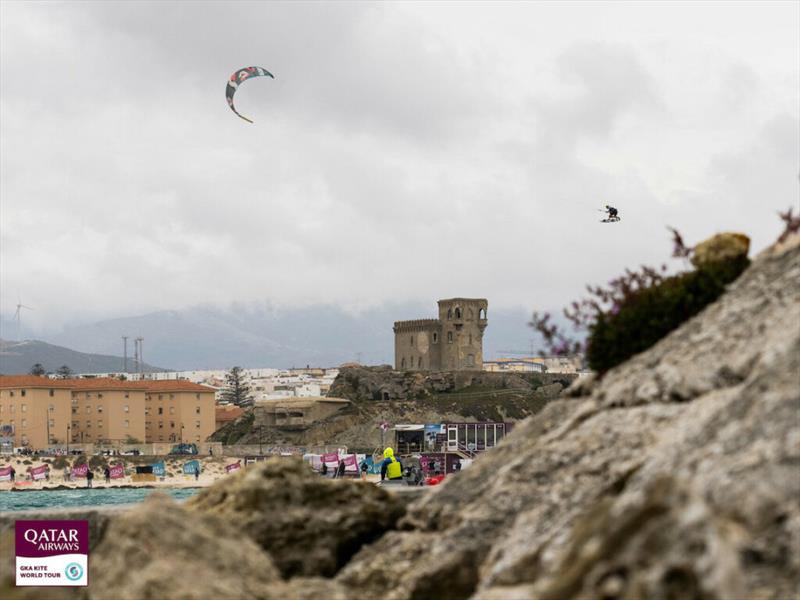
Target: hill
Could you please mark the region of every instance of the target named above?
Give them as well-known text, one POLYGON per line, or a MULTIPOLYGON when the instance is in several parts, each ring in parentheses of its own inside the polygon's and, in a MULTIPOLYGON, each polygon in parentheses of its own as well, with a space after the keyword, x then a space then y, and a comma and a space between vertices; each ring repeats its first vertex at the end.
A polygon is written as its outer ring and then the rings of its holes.
MULTIPOLYGON (((123 372, 123 358, 117 356, 79 352, 65 347, 59 346, 36 340, 29 340, 18 342, 0 340, 0 374, 17 374, 28 373, 34 364, 40 363, 46 371, 54 372, 63 365, 69 366, 74 373, 98 373, 123 372)), ((160 372, 168 370, 143 363, 143 370, 147 372, 160 372)), ((133 362, 129 357, 128 366, 132 371, 133 362)))

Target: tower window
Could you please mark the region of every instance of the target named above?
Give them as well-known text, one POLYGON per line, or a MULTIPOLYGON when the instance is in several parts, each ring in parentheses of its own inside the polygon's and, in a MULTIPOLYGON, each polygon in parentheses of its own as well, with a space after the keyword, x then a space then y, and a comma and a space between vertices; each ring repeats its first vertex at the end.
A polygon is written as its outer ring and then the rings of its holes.
POLYGON ((438 333, 434 332, 433 335, 433 343, 438 343, 438 333))
POLYGON ((410 344, 413 348, 414 344, 414 338, 412 335, 410 338, 410 344))
POLYGON ((406 363, 405 358, 402 358, 401 363, 401 368, 405 368, 406 363))
POLYGON ((472 334, 469 334, 469 345, 472 345, 472 334))
POLYGON ((456 319, 461 319, 462 313, 461 314, 461 310, 458 306, 455 310, 455 315, 456 319))
POLYGON ((479 312, 479 319, 484 320, 486 319, 486 310, 482 308, 481 308, 479 312))
POLYGON ((448 332, 448 336, 447 337, 448 343, 453 343, 453 334, 452 332, 448 332))
POLYGON ((447 319, 450 320, 452 319, 452 309, 448 309, 447 314, 447 319))
POLYGON ((420 356, 418 359, 418 368, 421 368, 422 366, 422 360, 420 356))

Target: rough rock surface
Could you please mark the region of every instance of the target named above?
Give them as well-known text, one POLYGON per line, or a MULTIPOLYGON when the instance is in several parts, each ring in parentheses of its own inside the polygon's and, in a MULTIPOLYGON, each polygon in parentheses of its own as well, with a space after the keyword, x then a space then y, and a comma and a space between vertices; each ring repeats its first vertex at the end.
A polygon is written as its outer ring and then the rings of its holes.
POLYGON ((693 254, 691 262, 697 267, 716 262, 726 260, 730 260, 747 256, 749 250, 750 240, 745 234, 727 232, 718 234, 696 245, 693 249, 693 254))
POLYGON ((321 478, 300 461, 275 458, 234 475, 223 485, 214 485, 186 502, 188 510, 221 517, 230 525, 236 526, 269 554, 283 576, 332 576, 365 544, 373 541, 394 526, 406 509, 403 499, 365 482, 321 478))
POLYGON ((650 349, 607 373, 601 381, 584 381, 564 399, 549 403, 541 413, 518 425, 505 442, 411 507, 399 527, 359 553, 336 578, 368 595, 390 599, 431 597, 508 599, 513 598, 703 598, 795 598, 800 584, 800 277, 800 246, 797 239, 780 253, 765 253, 712 305, 650 349))

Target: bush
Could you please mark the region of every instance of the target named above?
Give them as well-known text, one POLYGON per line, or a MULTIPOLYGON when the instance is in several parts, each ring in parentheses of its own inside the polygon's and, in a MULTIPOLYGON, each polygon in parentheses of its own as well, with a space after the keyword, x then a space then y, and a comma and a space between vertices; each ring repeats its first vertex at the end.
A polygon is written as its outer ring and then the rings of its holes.
POLYGON ((745 256, 734 259, 710 264, 693 271, 666 278, 659 284, 638 291, 620 304, 617 311, 599 313, 594 324, 590 326, 586 355, 590 368, 602 373, 623 362, 632 356, 647 349, 718 298, 725 291, 725 286, 733 281, 743 272, 750 262, 745 256))
POLYGON ((63 469, 69 464, 67 458, 64 456, 58 456, 53 460, 52 465, 53 469, 63 469))
POLYGON ((93 470, 107 467, 107 460, 105 456, 99 455, 94 455, 89 458, 88 462, 89 468, 93 470))

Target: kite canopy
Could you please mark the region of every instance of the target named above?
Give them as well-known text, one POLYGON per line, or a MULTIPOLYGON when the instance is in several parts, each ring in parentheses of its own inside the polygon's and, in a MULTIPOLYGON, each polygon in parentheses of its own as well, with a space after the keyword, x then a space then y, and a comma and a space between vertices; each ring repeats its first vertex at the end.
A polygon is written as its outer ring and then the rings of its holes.
POLYGON ((232 111, 238 116, 249 123, 253 123, 253 121, 243 116, 234 108, 233 97, 240 84, 251 78, 261 76, 268 76, 274 79, 274 76, 264 68, 255 66, 250 67, 242 68, 234 72, 231 76, 226 87, 226 99, 232 111))

